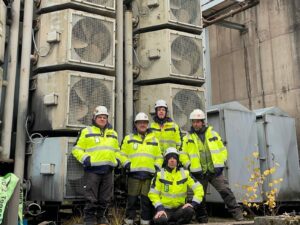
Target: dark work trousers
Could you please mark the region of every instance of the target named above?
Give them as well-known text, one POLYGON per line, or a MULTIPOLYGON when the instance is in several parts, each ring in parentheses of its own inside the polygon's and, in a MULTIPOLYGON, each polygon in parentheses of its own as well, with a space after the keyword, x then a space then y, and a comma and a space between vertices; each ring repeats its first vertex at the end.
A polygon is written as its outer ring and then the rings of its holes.
POLYGON ((86 203, 84 210, 84 222, 95 222, 105 216, 105 213, 112 196, 113 182, 113 174, 111 171, 105 174, 100 174, 85 172, 85 176, 84 195, 86 203))
POLYGON ((153 220, 154 224, 159 225, 175 224, 177 225, 184 224, 189 224, 194 214, 194 209, 190 207, 183 209, 182 206, 181 207, 174 209, 166 209, 165 211, 168 217, 162 216, 159 218, 153 218, 153 220))
POLYGON ((227 206, 228 210, 233 216, 242 214, 242 210, 241 208, 236 201, 236 199, 233 193, 229 187, 228 181, 227 180, 224 176, 223 174, 216 176, 215 174, 211 174, 209 175, 199 176, 195 175, 194 177, 203 185, 204 192, 205 192, 203 200, 200 205, 199 205, 195 208, 196 218, 199 222, 207 222, 208 218, 208 212, 207 214, 205 199, 208 183, 211 183, 214 188, 218 191, 224 201, 225 205, 227 206))
POLYGON ((151 179, 147 179, 141 180, 130 177, 128 177, 128 195, 126 211, 126 217, 127 219, 134 220, 136 216, 136 205, 139 198, 140 196, 141 215, 141 219, 146 221, 150 221, 152 219, 154 211, 154 208, 149 198, 148 199, 148 194, 150 189, 151 179))

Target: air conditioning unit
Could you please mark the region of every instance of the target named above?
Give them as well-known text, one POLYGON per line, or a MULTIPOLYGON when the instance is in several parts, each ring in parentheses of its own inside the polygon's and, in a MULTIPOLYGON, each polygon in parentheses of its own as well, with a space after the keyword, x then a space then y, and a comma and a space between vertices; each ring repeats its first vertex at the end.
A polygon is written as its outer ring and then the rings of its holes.
POLYGON ((156 0, 135 0, 132 7, 133 9, 133 14, 138 20, 138 25, 137 30, 141 31, 153 29, 170 28, 174 28, 178 30, 182 30, 200 34, 202 29, 202 17, 200 0, 166 0, 162 1, 156 0))
POLYGON ((37 2, 38 13, 47 13, 53 11, 70 8, 88 12, 93 13, 110 16, 114 16, 115 14, 116 5, 115 0, 46 0, 41 0, 37 2))
POLYGON ((40 15, 40 26, 37 35, 37 54, 39 55, 36 67, 36 72, 43 72, 51 70, 66 69, 87 70, 87 72, 94 70, 99 71, 110 72, 114 71, 115 65, 115 20, 110 18, 69 9, 40 15))
POLYGON ((36 75, 33 79, 31 85, 32 95, 31 112, 34 116, 34 123, 32 129, 36 131, 67 130, 78 130, 78 129, 91 124, 92 116, 95 107, 99 105, 103 105, 107 107, 110 115, 109 120, 112 124, 114 120, 114 98, 115 77, 72 71, 59 71, 57 72, 50 72, 36 75))
POLYGON ((168 106, 168 113, 175 121, 180 127, 184 131, 189 131, 191 124, 189 118, 190 113, 196 108, 201 108, 199 109, 205 110, 205 101, 204 88, 191 86, 173 84, 169 83, 164 84, 150 85, 144 86, 140 86, 135 96, 136 100, 135 109, 136 113, 141 111, 151 115, 155 115, 154 106, 155 102, 159 99, 163 99, 167 102, 168 106))
POLYGON ((71 154, 72 148, 76 140, 75 137, 53 137, 49 138, 36 138, 32 140, 35 142, 30 144, 28 150, 29 155, 28 159, 27 174, 27 179, 31 181, 31 188, 29 194, 29 199, 35 201, 54 201, 58 202, 70 199, 78 199, 83 198, 84 172, 83 167, 71 154))
POLYGON ((3 1, 0 1, 0 64, 4 62, 4 55, 5 43, 6 25, 6 6, 3 1))
POLYGON ((166 29, 140 34, 137 39, 137 48, 134 62, 135 66, 140 67, 140 72, 138 78, 136 79, 136 83, 140 83, 152 81, 177 81, 181 83, 190 83, 195 84, 195 82, 200 84, 204 83, 203 60, 203 49, 201 36, 167 29, 166 29))

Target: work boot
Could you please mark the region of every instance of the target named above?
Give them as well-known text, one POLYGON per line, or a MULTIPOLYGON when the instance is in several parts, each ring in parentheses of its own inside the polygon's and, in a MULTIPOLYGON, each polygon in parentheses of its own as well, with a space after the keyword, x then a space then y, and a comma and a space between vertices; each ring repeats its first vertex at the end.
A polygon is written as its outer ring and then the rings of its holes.
POLYGON ((204 216, 202 217, 198 217, 195 219, 199 222, 197 223, 203 224, 204 223, 208 223, 208 217, 204 216))
POLYGON ((128 218, 124 219, 124 225, 133 225, 134 224, 134 220, 133 219, 129 219, 128 218))
POLYGON ((150 220, 145 220, 141 219, 140 221, 140 225, 150 225, 150 220))
POLYGON ((98 218, 97 221, 98 225, 108 225, 109 223, 109 222, 105 216, 98 218))
POLYGON ((243 213, 241 211, 237 211, 237 212, 232 213, 233 218, 237 221, 243 221, 244 219, 243 213))

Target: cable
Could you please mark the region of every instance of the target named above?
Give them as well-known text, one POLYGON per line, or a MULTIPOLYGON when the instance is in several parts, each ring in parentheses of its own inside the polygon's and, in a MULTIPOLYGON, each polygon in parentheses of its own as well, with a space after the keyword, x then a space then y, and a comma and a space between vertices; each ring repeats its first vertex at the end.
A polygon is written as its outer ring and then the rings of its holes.
POLYGON ((142 65, 139 60, 135 49, 133 47, 133 51, 138 64, 139 64, 140 67, 144 69, 148 69, 153 63, 153 61, 151 64, 151 62, 147 65, 142 65))
POLYGON ((32 28, 32 36, 34 47, 38 55, 40 55, 39 50, 35 41, 34 35, 34 31, 32 28))
POLYGON ((29 117, 27 116, 25 124, 25 130, 28 137, 30 143, 37 144, 43 143, 45 139, 47 136, 44 137, 42 134, 38 133, 32 133, 30 136, 28 129, 28 119, 29 117), (34 141, 33 138, 34 137, 36 136, 42 139, 43 140, 34 141))

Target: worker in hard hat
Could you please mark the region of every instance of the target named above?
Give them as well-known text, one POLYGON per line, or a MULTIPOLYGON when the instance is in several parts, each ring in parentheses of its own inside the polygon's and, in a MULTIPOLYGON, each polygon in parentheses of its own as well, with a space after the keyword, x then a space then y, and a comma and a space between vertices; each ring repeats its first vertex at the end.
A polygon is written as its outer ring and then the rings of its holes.
POLYGON ((167 104, 165 100, 157 100, 155 104, 155 114, 153 118, 154 121, 151 123, 150 128, 154 133, 155 135, 159 140, 162 153, 163 154, 165 150, 169 147, 174 147, 178 150, 180 149, 181 143, 180 129, 178 125, 168 116, 168 108, 167 104))
POLYGON ((109 114, 107 108, 104 106, 97 106, 93 112, 92 125, 85 128, 80 131, 79 136, 72 150, 72 153, 77 160, 84 166, 84 195, 86 202, 84 210, 84 225, 105 224, 109 224, 105 216, 105 213, 112 196, 113 182, 113 169, 118 165, 118 161, 120 157, 120 151, 118 141, 117 133, 108 122, 108 118, 109 114))
MULTIPOLYGON (((206 115, 201 109, 196 109, 191 112, 190 117, 192 124, 191 129, 183 139, 182 151, 180 155, 180 160, 184 166, 190 170, 192 174, 203 186, 205 194, 209 182, 217 190, 223 199, 229 211, 237 221, 243 220, 243 215, 241 207, 237 203, 235 196, 229 187, 228 182, 222 173, 227 159, 227 150, 222 141, 218 133, 210 126, 206 126, 205 123, 206 115)), ((196 209, 196 218, 199 223, 208 223, 208 216, 205 204, 205 197, 201 204, 196 209)))
POLYGON ((184 169, 179 163, 179 154, 175 147, 168 147, 164 154, 164 160, 163 167, 160 172, 159 171, 153 180, 150 191, 148 195, 152 203, 155 207, 156 213, 153 219, 155 224, 162 225, 166 225, 170 222, 173 222, 175 224, 189 224, 194 214, 194 207, 200 204, 203 198, 204 193, 202 185, 191 176, 189 171, 184 169), (188 187, 193 190, 194 194, 193 198, 191 203, 186 203, 188 187))
POLYGON ((128 172, 128 194, 125 223, 129 225, 133 224, 136 216, 136 208, 137 202, 140 197, 141 205, 141 218, 140 225, 148 225, 153 215, 153 207, 148 197, 148 193, 150 188, 150 184, 155 172, 161 168, 163 160, 158 140, 153 133, 148 129, 149 119, 145 113, 141 112, 136 115, 134 122, 135 126, 133 133, 125 137, 121 145, 122 163, 124 167, 128 172))

